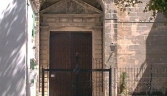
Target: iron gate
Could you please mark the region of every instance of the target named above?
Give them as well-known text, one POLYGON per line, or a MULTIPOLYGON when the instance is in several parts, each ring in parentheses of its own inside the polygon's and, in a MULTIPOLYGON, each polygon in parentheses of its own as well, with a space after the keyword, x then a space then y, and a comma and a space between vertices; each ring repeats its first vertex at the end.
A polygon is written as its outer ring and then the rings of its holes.
POLYGON ((102 96, 104 95, 104 91, 106 91, 108 92, 108 96, 111 96, 112 92, 111 85, 111 68, 109 69, 80 69, 78 66, 78 56, 76 56, 76 68, 74 69, 46 69, 42 68, 42 96, 44 96, 44 91, 45 93, 44 87, 45 89, 44 80, 44 76, 49 73, 50 79, 54 78, 55 82, 56 82, 55 85, 50 84, 51 89, 58 89, 62 91, 50 90, 49 91, 49 96, 102 96), (92 73, 91 74, 91 76, 89 80, 82 78, 82 74, 92 73), (107 74, 109 76, 106 76, 107 74), (99 74, 104 74, 102 75, 99 74), (106 77, 108 78, 105 78, 106 77))

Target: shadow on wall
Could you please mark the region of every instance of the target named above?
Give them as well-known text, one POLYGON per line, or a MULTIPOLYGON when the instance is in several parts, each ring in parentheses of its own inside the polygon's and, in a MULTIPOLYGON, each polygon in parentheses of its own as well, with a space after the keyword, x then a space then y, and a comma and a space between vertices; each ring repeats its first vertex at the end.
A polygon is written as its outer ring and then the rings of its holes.
POLYGON ((1 8, 0 13, 1 14, 0 19, 0 96, 25 96, 26 92, 25 87, 26 87, 25 76, 25 61, 26 49, 25 45, 26 35, 25 31, 26 27, 25 28, 26 16, 26 0, 0 0, 1 4, 2 4, 0 8, 1 8))
MULTIPOLYGON (((134 93, 133 91, 133 95, 137 95, 141 94, 144 95, 149 95, 149 94, 161 96, 165 93, 167 86, 165 88, 165 83, 167 80, 167 44, 167 26, 164 26, 164 23, 154 23, 150 31, 146 40, 146 59, 145 61, 140 68, 140 73, 136 75, 136 78, 140 78, 137 84, 137 88, 136 86, 134 93), (142 73, 141 78, 138 76, 142 73), (144 67, 144 66, 146 66, 145 70, 144 67), (144 68, 144 72, 143 70, 144 68)), ((158 15, 155 21, 156 22, 160 22, 164 20, 160 20, 161 15, 158 15)))

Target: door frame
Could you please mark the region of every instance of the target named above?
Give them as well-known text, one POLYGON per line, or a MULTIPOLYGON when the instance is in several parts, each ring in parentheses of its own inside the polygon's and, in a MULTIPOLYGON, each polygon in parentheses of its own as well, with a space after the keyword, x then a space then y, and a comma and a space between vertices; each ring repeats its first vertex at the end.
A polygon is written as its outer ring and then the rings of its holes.
MULTIPOLYGON (((96 58, 95 49, 95 45, 94 44, 95 40, 95 36, 96 32, 95 34, 96 30, 94 29, 86 29, 82 27, 62 27, 58 29, 54 28, 50 28, 48 29, 49 35, 48 36, 49 40, 48 45, 48 49, 50 49, 50 42, 49 44, 50 40, 50 33, 53 32, 58 32, 62 31, 67 32, 82 32, 80 33, 84 32, 88 32, 92 33, 92 58, 96 58)), ((92 62, 92 69, 96 69, 96 67, 94 63, 93 64, 93 59, 92 62)), ((50 59, 49 55, 50 57, 50 52, 49 50, 48 59, 49 60, 50 60, 49 57, 50 59)), ((50 61, 48 61, 48 66, 49 64, 48 69, 50 66, 50 61)), ((93 91, 97 89, 92 89, 93 94, 95 91, 93 91)), ((92 81, 94 79, 96 79, 92 77, 92 81)), ((49 91, 49 86, 48 87, 48 93, 49 91)), ((49 83, 48 81, 48 85, 50 85, 49 83)), ((104 49, 100 50, 103 52, 102 50, 104 49)), ((102 57, 101 59, 103 59, 102 57)), ((100 69, 99 67, 98 69, 100 69)), ((102 47, 102 44, 101 45, 102 47)))
MULTIPOLYGON (((96 68, 98 67, 93 63, 93 59, 92 62, 92 69, 99 69, 103 68, 103 56, 102 58, 103 50, 103 33, 101 29, 101 27, 95 27, 97 28, 90 27, 76 26, 78 27, 65 26, 61 26, 57 27, 49 26, 44 26, 42 27, 41 28, 42 32, 40 34, 40 39, 41 45, 40 43, 41 48, 44 47, 42 48, 44 49, 40 49, 40 52, 42 52, 46 51, 47 55, 46 55, 42 57, 42 55, 40 55, 40 61, 42 66, 40 66, 40 68, 42 67, 47 69, 48 67, 49 69, 50 62, 49 57, 50 59, 50 50, 49 52, 50 46, 50 33, 53 32, 57 32, 64 31, 68 32, 69 30, 69 32, 73 31, 82 32, 91 32, 92 34, 92 59, 95 58, 100 58, 99 61, 101 67, 96 68), (99 40, 98 42, 97 44, 97 40, 99 40), (42 43, 43 41, 44 43, 44 44, 42 43), (100 53, 100 57, 99 55, 100 53), (43 63, 44 61, 44 65, 43 63)), ((47 92, 49 92, 49 79, 48 77, 47 88, 47 92)), ((95 89, 93 89, 92 91, 93 93, 95 89)), ((45 74, 48 76, 49 76, 49 74, 45 74)), ((102 78, 104 78, 103 75, 102 78)))
MULTIPOLYGON (((75 38, 76 40, 77 39, 79 43, 76 44, 83 44, 81 43, 84 42, 84 44, 85 45, 85 43, 87 43, 86 45, 87 46, 80 45, 87 48, 85 49, 91 50, 91 51, 87 51, 90 57, 85 57, 81 59, 80 55, 79 56, 77 55, 72 55, 74 56, 73 58, 74 60, 72 64, 76 64, 71 68, 68 67, 67 69, 63 67, 60 67, 62 68, 52 66, 52 63, 54 66, 54 63, 53 62, 48 65, 50 65, 49 68, 51 70, 51 69, 55 69, 58 70, 56 69, 65 70, 61 72, 68 72, 66 73, 70 72, 67 70, 71 70, 70 73, 74 73, 76 74, 75 76, 79 76, 79 77, 75 77, 76 78, 78 78, 79 81, 82 81, 83 84, 86 84, 85 86, 86 87, 90 89, 86 89, 86 91, 84 91, 92 94, 92 87, 89 87, 93 85, 91 84, 92 85, 87 85, 87 84, 88 83, 83 83, 86 79, 87 82, 92 79, 92 72, 88 71, 90 72, 85 72, 83 71, 79 72, 79 70, 85 69, 90 69, 91 71, 92 67, 92 33, 91 31, 86 31, 82 32, 78 31, 68 31, 70 32, 64 31, 53 31, 53 35, 52 33, 51 31, 50 34, 50 41, 51 39, 50 43, 51 45, 50 44, 51 49, 53 48, 53 50, 52 50, 50 50, 50 54, 53 54, 54 52, 54 48, 52 45, 56 45, 55 47, 59 44, 61 45, 59 41, 63 40, 64 38, 68 38, 64 43, 72 40, 73 41, 73 37, 75 41, 67 44, 66 43, 64 47, 67 45, 68 46, 73 47, 77 47, 76 45, 74 46, 73 43, 77 42, 76 41, 75 38), (77 64, 81 65, 84 64, 83 65, 87 64, 85 65, 90 65, 89 68, 88 67, 84 68, 85 67, 79 66, 77 68, 77 64), (84 60, 86 59, 90 60, 91 58, 91 62, 84 63, 82 61, 84 60), (66 36, 68 37, 63 37, 59 38, 59 34, 61 34, 61 36, 66 36), (55 38, 57 42, 58 40, 57 44, 55 41, 54 43, 55 38), (89 41, 83 41, 84 40, 88 40, 89 38, 89 41), (81 77, 85 76, 86 76, 87 77, 83 78, 81 77), (80 59, 81 61, 82 63, 79 63, 80 59), (79 75, 78 72, 82 74, 79 75), (88 76, 85 75, 88 74, 90 75, 88 76), (79 34, 79 38, 77 37, 79 34), (80 58, 79 60, 78 62, 78 58, 80 58), (53 39, 52 39, 52 35, 53 37, 53 39), (84 38, 81 37, 85 36, 84 37, 84 38), (58 37, 59 39, 56 39, 58 37), (54 41, 52 43, 52 40, 54 41), (57 37, 55 36, 57 35, 57 37), (72 39, 71 37, 72 35, 72 39), (82 41, 80 41, 81 39, 82 41), (91 43, 90 41, 91 39, 91 43), (72 43, 72 46, 71 45, 72 43), (87 45, 88 44, 90 45, 87 45)), ((53 84, 57 84, 58 83, 54 83, 56 81, 52 81, 54 80, 54 77, 53 79, 53 80, 48 80, 50 81, 48 82, 53 83, 49 85, 53 90, 56 90, 50 86, 53 86, 53 84)), ((52 73, 53 72, 55 72, 52 74, 56 74, 56 71, 51 71, 49 71, 49 79, 52 79, 52 78, 52 77, 50 77, 52 73)), ((82 52, 81 50, 78 50, 79 54, 81 53, 81 54, 85 54, 82 48, 82 52)), ((53 57, 50 57, 51 62, 53 58, 55 57, 53 55, 52 55, 49 56, 53 56, 53 57)), ((78 82, 75 84, 82 84, 77 81, 76 81, 74 82, 78 82)), ((49 95, 51 92, 53 95, 54 91, 52 93, 50 90, 49 89, 49 95)), ((81 92, 83 94, 80 89, 80 91, 76 91, 78 95, 78 92, 81 92)), ((78 51, 74 51, 76 52, 73 51, 75 50, 71 51, 72 52, 74 52, 74 54, 78 51)), ((57 86, 65 86, 63 85, 58 85, 60 84, 56 85, 57 86)), ((80 87, 78 87, 82 89, 85 87, 80 87)), ((59 50, 55 51, 55 52, 59 52, 59 50)), ((62 48, 60 49, 62 53, 62 48)), ((56 64, 57 59, 56 61, 54 61, 56 64)), ((63 81, 65 80, 67 79, 63 79, 63 81)), ((78 88, 75 88, 77 90, 78 88)), ((57 90, 61 91, 58 89, 57 89, 57 90)), ((64 77, 67 75, 63 76, 64 77)), ((69 88, 72 89, 73 89, 73 88, 69 88)), ((72 59, 71 57, 70 59, 72 59)), ((77 87, 77 85, 75 86, 77 87)), ((58 57, 59 59, 59 56, 58 57)), ((74 77, 73 78, 74 79, 74 77)))

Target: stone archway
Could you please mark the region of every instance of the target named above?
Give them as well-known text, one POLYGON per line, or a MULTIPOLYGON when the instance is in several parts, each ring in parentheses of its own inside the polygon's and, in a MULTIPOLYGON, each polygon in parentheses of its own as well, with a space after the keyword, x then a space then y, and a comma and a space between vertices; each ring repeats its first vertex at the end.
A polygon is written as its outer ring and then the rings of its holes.
MULTIPOLYGON (((92 33, 92 57, 93 59, 97 59, 98 64, 96 66, 93 62, 92 64, 92 68, 94 69, 99 68, 103 68, 103 63, 102 65, 103 58, 102 53, 103 55, 103 35, 102 30, 103 20, 102 22, 103 13, 102 11, 80 0, 62 0, 40 11, 40 53, 39 58, 40 70, 43 66, 45 68, 49 68, 50 59, 49 58, 50 54, 49 53, 49 47, 50 47, 49 43, 50 33, 54 31, 74 31, 83 32, 88 31, 92 33)), ((45 89, 46 93, 50 91, 48 91, 49 85, 49 74, 46 73, 45 84, 45 89)), ((101 80, 103 79, 101 73, 101 80)), ((97 89, 92 89, 95 90, 97 89)))

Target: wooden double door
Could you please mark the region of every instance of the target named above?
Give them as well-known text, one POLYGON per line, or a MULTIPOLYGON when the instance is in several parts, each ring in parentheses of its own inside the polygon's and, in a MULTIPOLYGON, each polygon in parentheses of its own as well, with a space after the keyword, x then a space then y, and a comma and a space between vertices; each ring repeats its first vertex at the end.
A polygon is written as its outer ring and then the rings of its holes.
POLYGON ((50 74, 49 81, 49 92, 50 96, 92 96, 92 73, 90 72, 82 72, 78 69, 92 69, 92 33, 90 32, 51 32, 50 37, 50 69, 65 69, 65 71, 52 71, 48 74, 50 74), (72 70, 73 71, 67 71, 66 69, 72 70))

